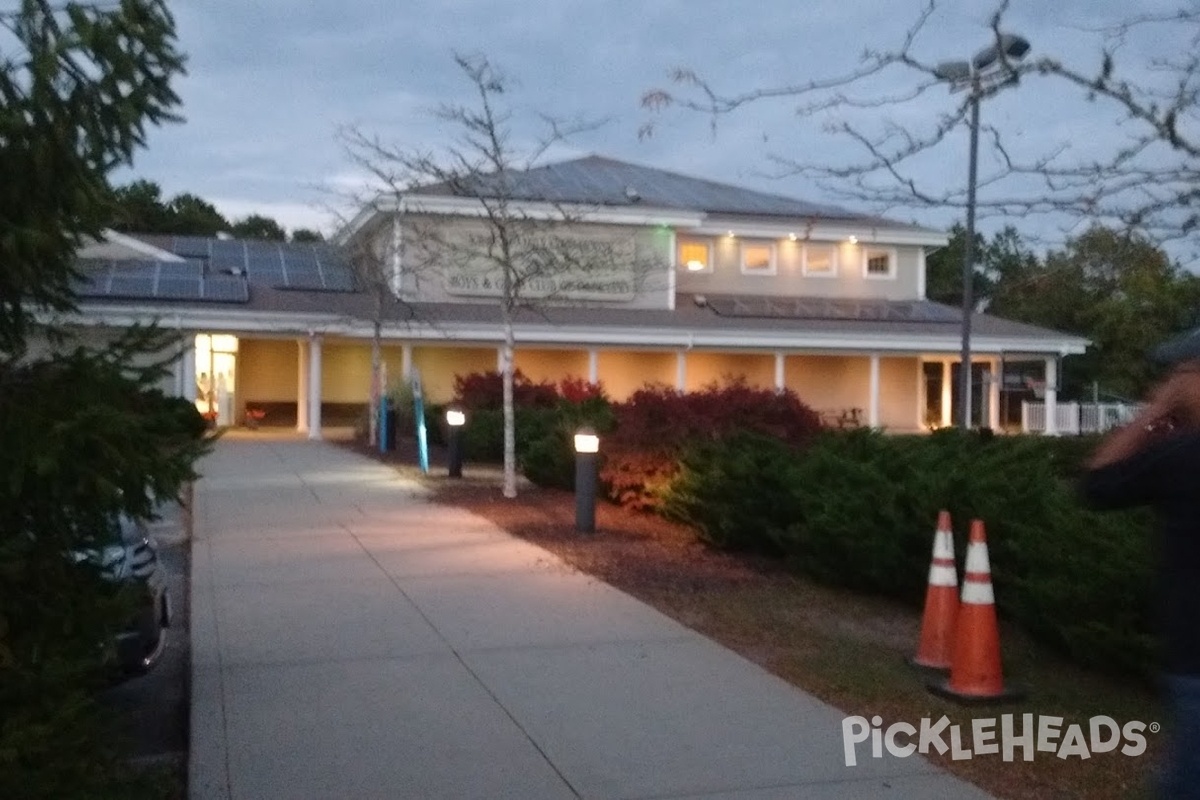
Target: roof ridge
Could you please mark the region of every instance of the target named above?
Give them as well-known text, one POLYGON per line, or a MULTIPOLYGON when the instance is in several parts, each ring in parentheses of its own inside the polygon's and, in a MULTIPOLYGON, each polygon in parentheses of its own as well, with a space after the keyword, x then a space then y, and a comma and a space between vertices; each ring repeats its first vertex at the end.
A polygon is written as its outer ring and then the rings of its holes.
MULTIPOLYGON (((812 202, 795 196, 765 191, 734 183, 720 181, 636 162, 615 158, 601 153, 591 152, 586 155, 567 159, 563 159, 516 171, 519 174, 561 165, 589 161, 599 161, 610 164, 650 171, 680 179, 701 183, 709 186, 748 192, 762 196, 794 203, 808 203, 812 202)), ((872 215, 856 212, 830 205, 829 209, 838 209, 853 217, 867 217, 872 215)))

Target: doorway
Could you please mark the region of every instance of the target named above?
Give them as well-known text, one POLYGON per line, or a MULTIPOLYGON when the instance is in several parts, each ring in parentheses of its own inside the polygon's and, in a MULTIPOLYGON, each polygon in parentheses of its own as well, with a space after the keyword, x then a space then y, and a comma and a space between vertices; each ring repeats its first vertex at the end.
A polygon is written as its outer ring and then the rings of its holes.
POLYGON ((236 371, 238 340, 236 336, 216 334, 198 334, 195 338, 195 402, 198 410, 215 426, 228 426, 233 424, 236 392, 236 371))

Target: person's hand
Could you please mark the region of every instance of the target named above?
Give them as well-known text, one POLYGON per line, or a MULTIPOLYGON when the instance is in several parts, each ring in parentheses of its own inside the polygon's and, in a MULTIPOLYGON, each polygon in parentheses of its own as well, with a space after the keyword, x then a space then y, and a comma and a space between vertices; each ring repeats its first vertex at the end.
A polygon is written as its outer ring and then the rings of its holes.
POLYGON ((1174 424, 1200 425, 1200 362, 1187 362, 1176 367, 1151 393, 1148 399, 1148 412, 1153 419, 1171 420, 1174 424))

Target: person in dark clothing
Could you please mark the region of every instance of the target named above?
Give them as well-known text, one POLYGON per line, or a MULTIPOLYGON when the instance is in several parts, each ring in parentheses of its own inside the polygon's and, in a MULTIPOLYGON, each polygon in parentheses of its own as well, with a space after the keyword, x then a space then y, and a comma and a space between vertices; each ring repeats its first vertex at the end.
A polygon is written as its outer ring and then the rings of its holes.
POLYGON ((1186 352, 1131 423, 1111 433, 1091 456, 1080 483, 1084 501, 1096 508, 1108 509, 1153 506, 1159 519, 1158 566, 1156 573, 1157 611, 1163 648, 1164 692, 1171 720, 1164 730, 1170 739, 1161 784, 1162 797, 1175 799, 1200 798, 1200 353, 1186 352))

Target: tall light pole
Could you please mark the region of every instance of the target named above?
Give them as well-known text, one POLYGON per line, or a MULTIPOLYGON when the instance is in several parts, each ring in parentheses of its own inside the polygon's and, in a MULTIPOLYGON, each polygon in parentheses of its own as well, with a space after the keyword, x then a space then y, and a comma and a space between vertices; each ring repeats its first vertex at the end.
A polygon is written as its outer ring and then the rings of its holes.
POLYGON ((966 237, 962 269, 962 307, 959 427, 969 429, 972 423, 972 396, 971 335, 973 306, 974 248, 980 103, 984 93, 1004 84, 1014 82, 1017 76, 1010 62, 1022 59, 1030 49, 1029 42, 1020 36, 1000 33, 995 43, 980 51, 969 61, 942 62, 934 70, 936 77, 949 83, 952 92, 964 89, 970 91, 970 142, 966 218, 966 237))

